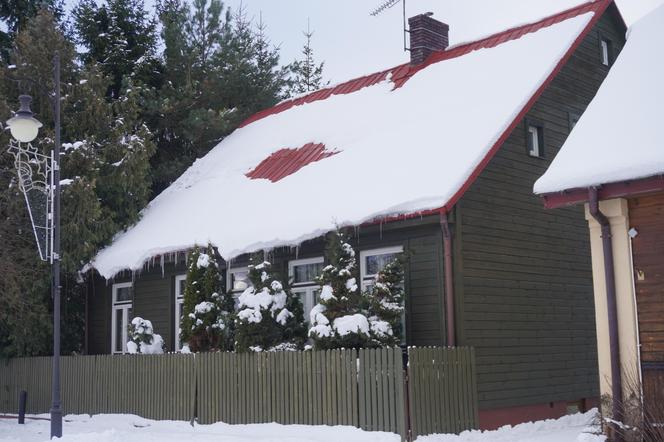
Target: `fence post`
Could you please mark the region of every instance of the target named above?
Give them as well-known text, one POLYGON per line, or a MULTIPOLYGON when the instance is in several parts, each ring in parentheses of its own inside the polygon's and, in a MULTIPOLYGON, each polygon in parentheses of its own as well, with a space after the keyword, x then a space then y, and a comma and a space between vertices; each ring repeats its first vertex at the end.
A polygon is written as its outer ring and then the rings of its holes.
POLYGON ((22 390, 19 395, 19 401, 18 420, 18 424, 24 424, 25 422, 26 403, 27 399, 27 392, 24 390, 22 390))

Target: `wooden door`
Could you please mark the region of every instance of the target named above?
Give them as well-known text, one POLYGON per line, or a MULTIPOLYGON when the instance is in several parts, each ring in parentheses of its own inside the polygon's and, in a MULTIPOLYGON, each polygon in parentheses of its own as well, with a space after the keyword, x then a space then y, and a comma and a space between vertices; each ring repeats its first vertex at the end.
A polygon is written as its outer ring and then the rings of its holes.
POLYGON ((658 423, 664 423, 664 193, 629 200, 629 209, 630 225, 639 233, 633 240, 633 250, 634 272, 639 328, 639 334, 641 345, 642 376, 644 396, 644 405, 658 423))

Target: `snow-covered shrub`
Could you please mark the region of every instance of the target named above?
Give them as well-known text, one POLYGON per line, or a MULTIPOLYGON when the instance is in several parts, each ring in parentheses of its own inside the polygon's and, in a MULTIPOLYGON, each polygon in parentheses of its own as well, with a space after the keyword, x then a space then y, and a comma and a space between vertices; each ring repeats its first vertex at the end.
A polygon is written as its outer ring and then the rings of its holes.
POLYGON ((231 296, 224 293, 221 288, 222 279, 215 256, 214 248, 209 244, 205 253, 196 247, 191 251, 189 255, 181 322, 181 340, 188 350, 194 352, 228 350, 232 349, 232 322, 233 300, 231 296))
POLYGON ((371 342, 371 326, 365 307, 367 300, 359 288, 355 276, 357 272, 355 253, 342 232, 338 231, 328 236, 327 257, 330 264, 323 269, 318 281, 321 286, 320 301, 310 312, 310 322, 309 337, 313 340, 315 349, 349 348, 359 348, 368 346, 371 342))
POLYGON ((400 344, 402 333, 402 325, 401 321, 404 310, 404 268, 403 257, 398 257, 386 265, 378 274, 372 289, 365 295, 369 301, 369 321, 372 339, 378 346, 392 346, 400 344))
POLYGON ((128 327, 129 340, 127 343, 127 349, 128 353, 133 354, 139 353, 142 354, 162 354, 164 351, 164 343, 163 339, 159 334, 155 334, 153 328, 151 321, 136 316, 128 327))
MULTIPOLYGON (((249 266, 249 278, 252 284, 239 296, 236 317, 236 351, 241 352, 277 351, 298 350, 303 347, 305 331, 303 317, 303 310, 300 300, 290 292, 289 288, 271 274, 271 263, 264 261, 259 264, 249 266)), ((253 257, 252 262, 261 261, 253 257)))

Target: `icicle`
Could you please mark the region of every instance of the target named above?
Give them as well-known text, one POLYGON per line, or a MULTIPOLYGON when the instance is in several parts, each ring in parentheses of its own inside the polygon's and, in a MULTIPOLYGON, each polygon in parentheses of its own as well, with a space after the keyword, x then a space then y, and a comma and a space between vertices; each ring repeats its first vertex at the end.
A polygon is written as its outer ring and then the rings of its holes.
POLYGON ((161 256, 160 254, 160 261, 162 277, 163 279, 165 275, 164 256, 163 253, 161 256))
POLYGON ((295 259, 299 259, 300 246, 299 244, 295 246, 295 259))

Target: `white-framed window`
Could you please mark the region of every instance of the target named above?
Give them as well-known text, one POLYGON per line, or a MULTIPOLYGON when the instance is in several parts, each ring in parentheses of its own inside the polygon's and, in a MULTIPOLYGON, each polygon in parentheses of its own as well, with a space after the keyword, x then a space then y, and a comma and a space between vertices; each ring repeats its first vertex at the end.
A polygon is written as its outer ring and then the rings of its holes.
POLYGON ((233 294, 236 297, 249 287, 252 285, 249 279, 249 271, 248 267, 238 267, 236 268, 229 268, 227 271, 227 287, 233 294))
POLYGON ((184 294, 186 282, 186 274, 185 274, 175 276, 174 322, 175 338, 174 340, 175 344, 175 351, 179 351, 182 345, 180 339, 180 333, 182 314, 184 299, 184 294))
POLYGON ((301 259, 289 261, 289 279, 291 282, 291 289, 292 293, 300 297, 303 307, 305 322, 309 322, 309 315, 311 310, 318 301, 318 297, 320 292, 320 287, 315 278, 321 274, 324 264, 324 257, 314 257, 316 258, 301 259))
POLYGON ((361 284, 362 290, 370 290, 373 286, 378 273, 389 263, 393 261, 399 254, 403 253, 403 246, 395 246, 377 249, 360 251, 360 268, 361 284))
POLYGON ((128 339, 128 327, 132 318, 133 286, 132 282, 121 283, 113 284, 112 289, 112 309, 111 327, 112 329, 111 338, 112 354, 118 354, 126 353, 126 346, 128 339))
POLYGON ((527 133, 528 139, 528 155, 535 157, 542 157, 543 149, 542 143, 543 141, 542 127, 533 124, 529 124, 527 133))
POLYGON ((601 38, 600 42, 601 56, 601 61, 604 66, 611 66, 612 45, 611 41, 605 38, 601 38))

